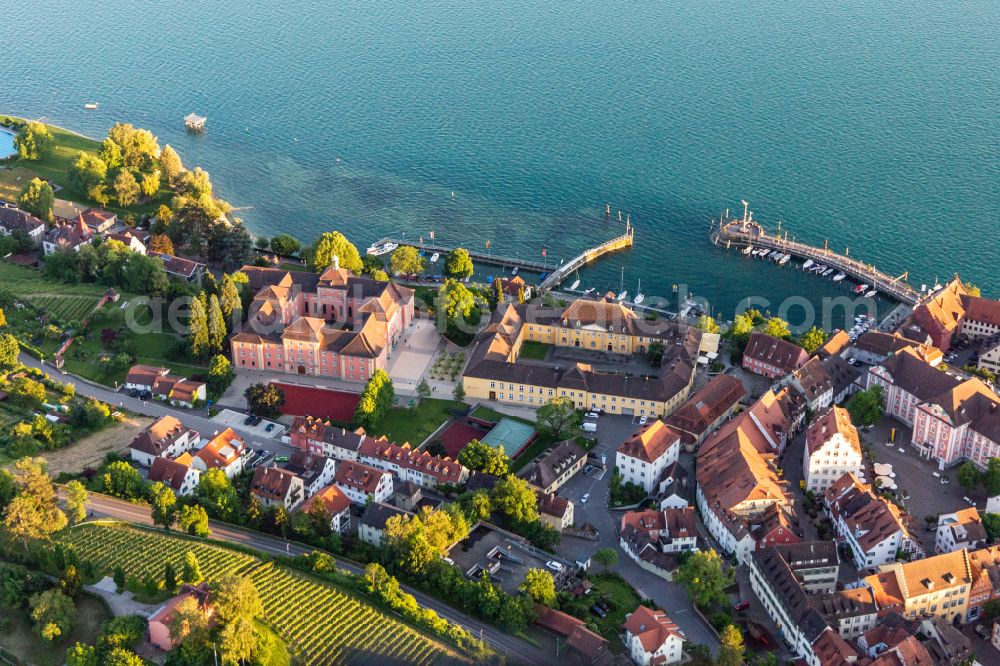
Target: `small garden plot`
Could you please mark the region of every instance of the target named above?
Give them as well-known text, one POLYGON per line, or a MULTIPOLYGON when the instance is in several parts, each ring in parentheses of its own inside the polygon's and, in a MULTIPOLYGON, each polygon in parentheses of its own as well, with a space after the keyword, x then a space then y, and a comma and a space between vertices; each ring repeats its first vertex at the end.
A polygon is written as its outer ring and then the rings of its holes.
POLYGON ((465 363, 465 353, 461 351, 452 351, 450 352, 443 352, 436 357, 429 371, 431 379, 442 381, 448 381, 455 382, 465 363))

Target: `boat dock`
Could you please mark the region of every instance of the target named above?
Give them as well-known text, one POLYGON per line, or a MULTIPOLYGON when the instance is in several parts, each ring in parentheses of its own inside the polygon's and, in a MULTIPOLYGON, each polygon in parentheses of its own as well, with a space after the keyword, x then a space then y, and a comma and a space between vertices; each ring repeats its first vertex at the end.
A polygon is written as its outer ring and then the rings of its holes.
POLYGON ((857 282, 869 285, 883 295, 910 306, 916 305, 921 299, 921 293, 907 283, 908 272, 896 277, 883 273, 871 265, 828 249, 815 247, 793 240, 782 238, 780 234, 768 235, 764 227, 745 213, 742 219, 728 217, 728 213, 719 220, 719 228, 711 233, 710 238, 714 244, 729 247, 744 248, 748 246, 786 253, 804 260, 811 260, 839 270, 857 282))
MULTIPOLYGON (((588 249, 567 262, 560 263, 550 262, 543 262, 471 250, 468 250, 471 259, 477 263, 530 271, 545 275, 540 286, 543 289, 550 289, 560 284, 574 271, 608 253, 632 246, 635 227, 627 223, 625 233, 599 245, 588 249)), ((443 257, 456 248, 433 243, 409 241, 390 237, 386 237, 377 241, 372 245, 381 245, 387 243, 394 243, 400 246, 409 245, 422 250, 427 253, 439 253, 443 257)))

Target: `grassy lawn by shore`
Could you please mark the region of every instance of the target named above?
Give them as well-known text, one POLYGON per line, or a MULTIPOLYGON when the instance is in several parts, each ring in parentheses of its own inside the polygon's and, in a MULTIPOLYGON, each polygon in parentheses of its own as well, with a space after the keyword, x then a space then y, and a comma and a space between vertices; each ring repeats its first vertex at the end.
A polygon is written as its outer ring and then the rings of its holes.
MULTIPOLYGON (((98 207, 97 203, 89 199, 84 191, 79 190, 70 183, 68 176, 69 167, 76 159, 80 151, 97 154, 100 150, 101 142, 85 137, 63 128, 45 123, 53 137, 55 145, 51 154, 43 159, 35 161, 16 159, 12 162, 13 167, 30 173, 27 180, 35 176, 53 182, 61 188, 55 193, 56 197, 92 206, 98 207)), ((109 205, 102 208, 121 214, 129 212, 135 215, 148 214, 154 212, 160 203, 169 199, 171 193, 164 182, 157 197, 144 203, 135 205, 126 210, 109 205)), ((1 184, 0 192, 4 191, 1 184)))
POLYGON ((12 654, 26 664, 36 664, 40 666, 60 666, 66 662, 66 650, 77 642, 94 644, 100 632, 100 625, 112 617, 104 603, 100 600, 88 594, 82 594, 78 600, 76 620, 71 630, 59 640, 52 642, 43 639, 33 630, 32 623, 26 612, 21 610, 9 612, 5 610, 5 615, 9 620, 9 628, 0 633, 0 647, 12 654))
POLYGON ((544 360, 553 345, 528 340, 523 342, 520 352, 520 358, 536 360, 544 360))
MULTIPOLYGON (((379 424, 369 432, 374 436, 385 435, 389 440, 399 444, 410 442, 415 448, 451 416, 450 410, 461 410, 465 408, 465 404, 453 400, 427 399, 421 401, 412 408, 405 406, 391 408, 379 424)), ((409 399, 401 397, 401 401, 409 399)))

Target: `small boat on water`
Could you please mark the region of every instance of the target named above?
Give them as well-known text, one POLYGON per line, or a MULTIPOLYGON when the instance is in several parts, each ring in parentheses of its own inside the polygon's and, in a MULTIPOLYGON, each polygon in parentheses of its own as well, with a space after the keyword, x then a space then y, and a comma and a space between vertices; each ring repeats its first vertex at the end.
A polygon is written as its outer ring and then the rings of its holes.
POLYGON ((778 261, 779 265, 783 265, 787 263, 791 258, 792 257, 788 254, 783 254, 778 261))
POLYGON ((370 255, 378 256, 390 253, 398 247, 397 243, 387 241, 380 244, 370 246, 365 252, 370 255))
POLYGON ((624 301, 627 297, 628 293, 626 289, 625 291, 623 291, 617 296, 616 301, 620 302, 624 301))
POLYGON ((834 268, 828 268, 823 271, 822 276, 826 277, 833 272, 834 268))
POLYGON ((98 108, 99 104, 95 102, 91 102, 93 103, 85 103, 84 105, 84 109, 89 110, 94 110, 98 108))
POLYGON ((842 272, 838 272, 833 278, 834 283, 835 282, 839 282, 846 278, 846 274, 842 272))
POLYGON ((769 253, 768 258, 770 260, 775 260, 779 253, 777 251, 773 251, 769 253))
POLYGON ((596 291, 596 288, 592 287, 584 291, 584 296, 588 296, 592 294, 596 291))
POLYGON ((633 304, 640 304, 644 299, 644 295, 641 291, 641 280, 639 280, 637 287, 637 291, 636 295, 633 300, 633 304))
MULTIPOLYGON (((514 266, 511 271, 511 276, 517 275, 518 271, 518 267, 514 266)), ((433 258, 432 256, 431 262, 436 261, 438 256, 436 252, 434 256, 433 258)))
POLYGON ((430 262, 432 263, 436 263, 439 259, 440 258, 440 254, 438 252, 434 252, 430 258, 430 262))
POLYGON ((742 250, 742 254, 747 255, 751 254, 752 251, 753 253, 753 247, 749 244, 747 247, 742 250))
POLYGON ((872 298, 876 296, 878 292, 877 291, 876 289, 872 289, 866 293, 866 297, 868 298, 872 298))
POLYGON ((814 261, 810 259, 808 259, 802 266, 803 270, 807 270, 814 265, 814 261))
POLYGON ((854 293, 859 294, 863 293, 868 289, 868 285, 866 284, 861 284, 854 288, 854 293))
POLYGON ((569 289, 572 291, 577 289, 580 283, 580 279, 576 279, 572 284, 569 289))

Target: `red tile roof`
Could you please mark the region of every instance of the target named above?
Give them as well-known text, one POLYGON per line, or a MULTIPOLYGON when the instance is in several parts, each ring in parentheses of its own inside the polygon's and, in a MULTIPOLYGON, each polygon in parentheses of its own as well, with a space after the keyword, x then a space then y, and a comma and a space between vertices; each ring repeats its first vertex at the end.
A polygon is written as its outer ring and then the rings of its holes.
POLYGON ((351 506, 351 500, 335 485, 329 485, 319 491, 305 503, 302 510, 308 512, 314 503, 321 502, 331 516, 336 516, 351 506))
POLYGON ((645 606, 640 605, 636 610, 627 617, 624 627, 627 632, 639 638, 644 650, 653 653, 673 635, 685 641, 685 636, 680 630, 677 624, 672 621, 663 611, 653 610, 645 606))
POLYGON ((618 447, 617 451, 627 456, 648 462, 653 462, 666 453, 671 447, 679 444, 680 438, 680 433, 668 426, 662 421, 658 419, 643 428, 640 432, 634 433, 631 438, 618 447))

